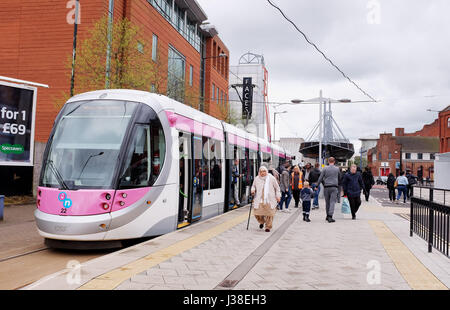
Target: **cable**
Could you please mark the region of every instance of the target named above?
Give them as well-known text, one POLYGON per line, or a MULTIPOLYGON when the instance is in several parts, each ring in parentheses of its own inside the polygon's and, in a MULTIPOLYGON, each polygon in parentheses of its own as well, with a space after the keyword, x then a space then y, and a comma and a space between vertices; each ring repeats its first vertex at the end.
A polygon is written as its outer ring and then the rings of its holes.
POLYGON ((274 4, 269 0, 267 0, 269 4, 278 10, 286 20, 294 26, 296 30, 302 34, 306 41, 316 49, 327 61, 343 75, 346 79, 360 90, 363 94, 369 98, 374 102, 378 102, 375 99, 360 87, 343 72, 338 66, 334 64, 332 60, 331 60, 312 42, 309 39, 304 32, 300 30, 294 22, 289 19, 279 7, 274 4))

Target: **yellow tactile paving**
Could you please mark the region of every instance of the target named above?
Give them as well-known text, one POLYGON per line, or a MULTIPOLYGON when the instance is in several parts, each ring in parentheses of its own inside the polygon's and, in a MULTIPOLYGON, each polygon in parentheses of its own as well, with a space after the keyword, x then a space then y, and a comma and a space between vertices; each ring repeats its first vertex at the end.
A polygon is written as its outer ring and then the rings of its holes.
POLYGON ((158 251, 119 268, 115 269, 89 281, 79 288, 81 290, 106 290, 113 289, 120 285, 120 284, 133 276, 153 267, 171 258, 199 245, 204 242, 237 225, 248 219, 248 214, 244 214, 196 235, 174 244, 164 249, 158 251))
POLYGON ((402 276, 412 289, 419 290, 448 290, 448 288, 431 273, 414 255, 391 231, 382 221, 369 221, 369 223, 375 232, 389 256, 402 276))

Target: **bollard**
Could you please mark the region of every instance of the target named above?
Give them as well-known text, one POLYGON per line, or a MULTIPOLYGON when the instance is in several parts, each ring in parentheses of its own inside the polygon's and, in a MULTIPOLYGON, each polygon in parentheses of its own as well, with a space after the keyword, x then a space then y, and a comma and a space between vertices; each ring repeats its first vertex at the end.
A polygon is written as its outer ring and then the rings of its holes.
POLYGON ((4 216, 4 196, 2 195, 0 195, 0 221, 2 221, 4 216))

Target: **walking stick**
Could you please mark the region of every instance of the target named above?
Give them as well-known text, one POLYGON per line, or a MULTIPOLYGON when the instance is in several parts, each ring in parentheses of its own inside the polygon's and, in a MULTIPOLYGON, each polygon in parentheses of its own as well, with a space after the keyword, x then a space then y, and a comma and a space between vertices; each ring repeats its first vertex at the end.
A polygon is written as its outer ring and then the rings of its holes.
POLYGON ((247 227, 247 231, 249 229, 249 225, 251 214, 252 208, 252 204, 251 202, 250 206, 248 220, 247 227))
POLYGON ((249 216, 248 217, 247 230, 249 229, 249 225, 251 214, 252 208, 253 202, 252 204, 253 200, 253 193, 251 197, 252 197, 252 198, 250 202, 249 216))

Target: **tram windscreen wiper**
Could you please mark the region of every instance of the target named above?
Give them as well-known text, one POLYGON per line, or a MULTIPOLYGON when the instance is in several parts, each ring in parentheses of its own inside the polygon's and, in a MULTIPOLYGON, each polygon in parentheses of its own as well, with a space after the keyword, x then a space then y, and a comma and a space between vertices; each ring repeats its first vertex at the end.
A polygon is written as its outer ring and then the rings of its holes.
POLYGON ((55 166, 53 160, 48 160, 47 163, 49 166, 51 170, 55 176, 58 182, 60 187, 65 190, 69 190, 69 188, 65 182, 61 175, 55 166))
POLYGON ((79 179, 80 179, 89 161, 94 157, 100 156, 104 154, 104 152, 101 152, 95 155, 90 155, 86 162, 85 163, 82 169, 78 178, 79 179))

